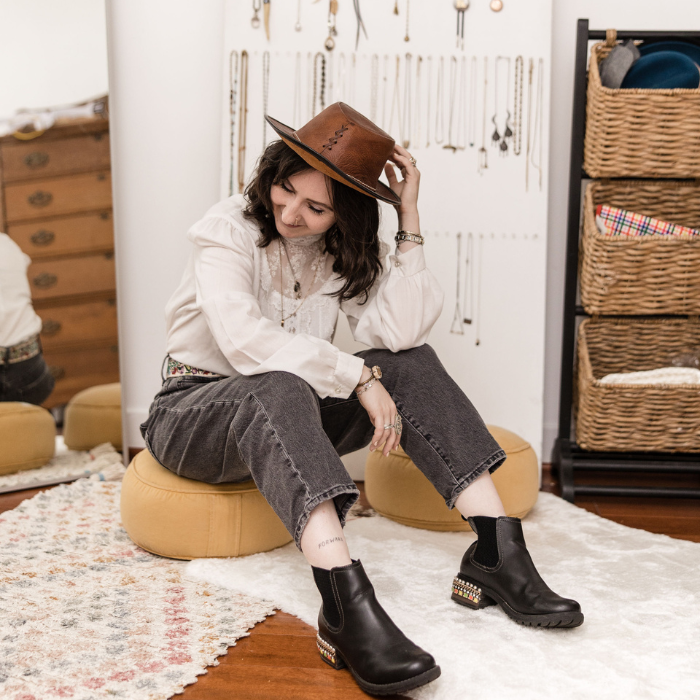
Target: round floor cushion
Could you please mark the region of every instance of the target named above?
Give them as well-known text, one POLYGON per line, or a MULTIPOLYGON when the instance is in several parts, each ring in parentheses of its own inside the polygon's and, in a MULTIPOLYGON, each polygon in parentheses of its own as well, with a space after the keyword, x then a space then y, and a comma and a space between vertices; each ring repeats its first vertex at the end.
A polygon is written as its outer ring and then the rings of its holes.
POLYGON ((3 475, 43 466, 54 456, 56 437, 56 425, 51 413, 44 408, 23 402, 0 402, 0 475, 3 475))
POLYGON ((89 450, 102 443, 110 443, 118 450, 122 449, 121 387, 119 383, 91 386, 77 394, 67 404, 64 417, 64 440, 67 447, 72 450, 89 450))
POLYGON ((147 551, 171 558, 182 559, 243 556, 273 549, 291 541, 292 537, 252 481, 214 485, 196 481, 178 476, 162 466, 144 449, 132 461, 123 479, 121 499, 121 513, 123 526, 133 541, 147 551))
MULTIPOLYGON (((384 458, 378 450, 369 454, 365 471, 365 489, 368 500, 373 508, 381 514, 400 523, 419 528, 442 531, 465 531, 471 529, 456 509, 449 510, 441 497, 429 481, 400 448, 384 458)), ((507 454, 507 459, 492 476, 508 516, 523 518, 536 503, 539 490, 539 477, 537 456, 529 443, 514 433, 499 427, 488 426, 490 432, 507 454)))

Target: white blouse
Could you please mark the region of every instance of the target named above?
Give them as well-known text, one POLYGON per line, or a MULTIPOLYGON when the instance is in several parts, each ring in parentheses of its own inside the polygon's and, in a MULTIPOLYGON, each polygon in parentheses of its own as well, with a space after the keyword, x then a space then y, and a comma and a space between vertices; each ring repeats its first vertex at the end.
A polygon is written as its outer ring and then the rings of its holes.
MULTIPOLYGON (((330 395, 347 398, 360 380, 365 361, 332 345, 339 309, 346 313, 354 339, 369 346, 397 352, 424 344, 442 309, 443 293, 434 277, 426 267, 422 245, 405 252, 388 255, 389 247, 382 243, 383 273, 375 282, 365 305, 355 298, 342 303, 326 294, 342 287, 343 282, 332 270, 333 258, 326 252, 316 263, 319 269, 310 293, 300 305, 291 288, 291 270, 276 240, 264 250, 255 245, 261 233, 256 225, 241 215, 245 202, 242 195, 235 195, 213 206, 188 232, 188 237, 195 245, 180 283, 166 307, 167 352, 174 359, 195 367, 228 376, 259 374, 270 371, 286 371, 305 379, 322 399, 330 395), (284 301, 279 290, 279 261, 286 267, 282 277, 290 282, 284 289, 284 301), (281 326, 282 302, 285 316, 300 309, 281 326)), ((320 236, 285 240, 292 267, 301 271, 303 262, 319 255, 320 236)))

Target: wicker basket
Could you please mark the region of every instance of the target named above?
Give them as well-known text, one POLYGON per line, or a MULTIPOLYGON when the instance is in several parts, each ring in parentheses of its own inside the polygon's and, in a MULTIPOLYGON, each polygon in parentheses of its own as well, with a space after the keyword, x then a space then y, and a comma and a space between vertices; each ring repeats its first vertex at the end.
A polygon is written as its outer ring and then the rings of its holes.
POLYGON ((700 178, 700 89, 612 89, 602 86, 598 65, 609 53, 615 44, 615 31, 611 30, 605 43, 599 43, 592 46, 588 77, 584 163, 585 172, 593 178, 616 177, 700 178))
POLYGON ((583 449, 598 451, 669 452, 700 452, 700 385, 602 385, 599 380, 611 373, 648 370, 671 365, 672 358, 700 346, 700 323, 696 320, 665 319, 643 320, 594 318, 585 320, 579 328, 577 370, 577 395, 575 399, 577 444, 583 449))
POLYGON ((700 315, 700 236, 687 238, 665 235, 631 237, 603 235, 599 232, 595 220, 595 207, 600 204, 606 204, 691 227, 700 228, 700 183, 684 183, 661 181, 601 181, 589 185, 585 193, 583 229, 581 243, 579 274, 582 304, 588 313, 604 315, 651 315, 655 314, 700 315))

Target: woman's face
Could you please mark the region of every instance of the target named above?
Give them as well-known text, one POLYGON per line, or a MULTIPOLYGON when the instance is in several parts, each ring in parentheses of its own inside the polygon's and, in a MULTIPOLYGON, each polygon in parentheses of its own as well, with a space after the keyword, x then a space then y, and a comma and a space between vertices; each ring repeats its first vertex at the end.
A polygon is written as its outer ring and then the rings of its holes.
POLYGON ((289 239, 323 233, 333 225, 336 219, 330 201, 325 176, 318 171, 310 169, 295 174, 277 184, 273 184, 270 193, 276 227, 281 236, 289 239))

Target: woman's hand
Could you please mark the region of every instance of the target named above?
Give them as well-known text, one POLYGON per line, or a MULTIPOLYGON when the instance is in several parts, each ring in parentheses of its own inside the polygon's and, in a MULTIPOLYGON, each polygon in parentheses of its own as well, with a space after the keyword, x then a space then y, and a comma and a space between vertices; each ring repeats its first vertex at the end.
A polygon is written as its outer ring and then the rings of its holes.
POLYGON ((406 216, 417 215, 417 203, 420 180, 420 172, 412 161, 412 157, 408 150, 396 143, 394 152, 385 166, 385 173, 392 191, 401 198, 401 204, 396 207, 401 220, 406 216), (403 180, 398 181, 393 163, 399 167, 403 180))
POLYGON ((367 412, 375 429, 369 451, 373 451, 384 442, 383 455, 388 456, 389 452, 399 444, 399 437, 392 427, 385 429, 385 425, 393 425, 397 414, 397 409, 391 397, 378 379, 370 388, 359 395, 358 399, 367 412))

